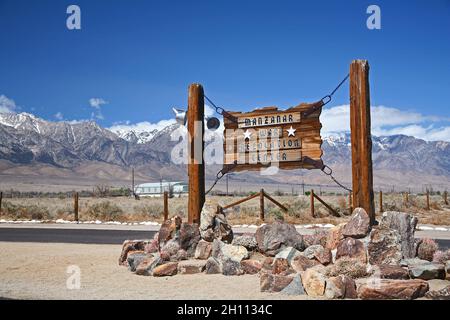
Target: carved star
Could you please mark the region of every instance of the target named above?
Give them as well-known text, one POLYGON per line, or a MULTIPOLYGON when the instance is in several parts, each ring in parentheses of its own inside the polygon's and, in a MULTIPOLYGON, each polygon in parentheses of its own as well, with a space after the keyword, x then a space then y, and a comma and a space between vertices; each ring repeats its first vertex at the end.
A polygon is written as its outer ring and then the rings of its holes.
POLYGON ((288 130, 287 128, 288 136, 288 137, 291 136, 295 136, 295 133, 296 129, 293 129, 292 125, 288 130))
POLYGON ((250 139, 250 137, 252 133, 253 132, 251 132, 247 129, 244 133, 244 141, 246 139, 250 139))

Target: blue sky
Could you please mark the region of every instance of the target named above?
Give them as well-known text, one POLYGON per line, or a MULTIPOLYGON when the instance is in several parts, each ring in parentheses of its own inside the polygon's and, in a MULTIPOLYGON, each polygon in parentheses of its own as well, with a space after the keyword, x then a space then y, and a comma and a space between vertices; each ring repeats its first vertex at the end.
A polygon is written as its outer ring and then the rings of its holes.
MULTIPOLYGON (((260 0, 194 1, 150 1, 96 0, 82 1, 42 0, 38 1, 0 0, 0 109, 18 112, 29 112, 46 119, 82 120, 93 118, 106 128, 122 121, 131 124, 144 123, 143 127, 172 117, 171 106, 186 106, 188 83, 201 82, 208 96, 218 104, 232 110, 248 111, 255 107, 276 105, 282 108, 319 99, 326 94, 347 74, 351 60, 358 58, 368 59, 371 67, 371 100, 374 107, 374 134, 406 133, 430 140, 450 140, 450 104, 447 94, 450 88, 450 1, 264 1, 260 0), (81 30, 67 30, 66 25, 66 9, 71 3, 81 7, 81 30), (369 30, 366 26, 367 6, 377 4, 381 10, 381 30, 369 30)), ((339 131, 348 128, 348 83, 335 96, 322 117, 325 131, 339 131)))

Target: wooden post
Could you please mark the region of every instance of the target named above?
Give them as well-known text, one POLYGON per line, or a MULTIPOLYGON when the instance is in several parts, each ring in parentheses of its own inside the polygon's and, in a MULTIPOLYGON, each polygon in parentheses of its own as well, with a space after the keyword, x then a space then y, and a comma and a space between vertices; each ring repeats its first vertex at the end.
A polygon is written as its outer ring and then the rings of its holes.
MULTIPOLYGON (((448 202, 448 197, 447 199, 448 195, 448 193, 446 190, 444 193, 444 204, 446 205, 450 204, 448 202)), ((0 206, 0 213, 1 211, 1 205, 0 206)), ((1 204, 1 200, 0 199, 0 204, 1 204)))
POLYGON ((383 194, 381 190, 380 189, 379 195, 380 209, 380 213, 383 213, 383 194))
POLYGON ((188 101, 187 123, 188 135, 188 151, 189 155, 188 164, 189 188, 188 207, 188 222, 200 224, 200 215, 205 199, 205 173, 203 153, 204 147, 204 94, 203 87, 199 84, 192 84, 189 86, 188 101))
POLYGON ((260 220, 263 221, 264 221, 265 217, 264 216, 264 189, 261 189, 260 192, 260 220))
POLYGON ((134 184, 135 186, 134 173, 134 168, 132 168, 132 194, 133 198, 135 195, 135 191, 134 184))
POLYGON ((0 216, 2 212, 2 204, 3 192, 0 192, 0 216))
POLYGON ((315 190, 311 189, 310 196, 310 203, 311 215, 314 219, 315 215, 314 200, 314 191, 315 190))
POLYGON ((352 158, 352 179, 353 201, 353 208, 360 207, 364 208, 369 215, 371 220, 371 224, 375 225, 375 216, 373 186, 372 153, 371 127, 370 104, 369 77, 369 63, 365 60, 355 60, 351 63, 350 70, 350 120, 351 136, 352 158))
POLYGON ((168 219, 169 212, 168 207, 168 191, 164 191, 164 221, 167 221, 168 219))
POLYGON ((78 192, 75 192, 74 195, 74 220, 78 222, 79 220, 79 196, 78 192))
POLYGON ((351 215, 353 213, 352 198, 352 193, 350 192, 348 196, 349 206, 349 210, 351 215))
POLYGON ((427 189, 426 196, 426 210, 430 210, 430 194, 429 189, 427 189))

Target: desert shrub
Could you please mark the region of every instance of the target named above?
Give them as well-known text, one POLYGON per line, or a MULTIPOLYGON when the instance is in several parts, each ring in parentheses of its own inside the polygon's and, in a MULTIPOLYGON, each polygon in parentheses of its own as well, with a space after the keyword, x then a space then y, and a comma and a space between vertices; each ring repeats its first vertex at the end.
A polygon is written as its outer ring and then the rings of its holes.
MULTIPOLYGON (((102 202, 91 205, 87 208, 86 213, 88 217, 104 221, 116 221, 120 219, 124 211, 118 206, 114 204, 109 201, 102 201, 102 202)), ((84 215, 80 215, 81 218, 84 215)))
POLYGON ((162 204, 158 203, 153 203, 149 204, 136 205, 133 209, 135 214, 139 215, 143 217, 154 218, 158 218, 162 217, 164 212, 164 208, 162 204))
POLYGON ((297 199, 291 203, 289 208, 288 215, 289 215, 295 218, 300 218, 303 211, 305 211, 308 207, 309 209, 309 203, 306 199, 302 198, 299 198, 297 199))
POLYGON ((449 260, 450 260, 450 249, 449 249, 445 251, 443 251, 439 250, 434 253, 432 261, 435 262, 440 263, 444 263, 449 260))
POLYGON ((5 201, 2 207, 2 216, 15 220, 20 219, 29 220, 33 219, 34 220, 43 220, 52 219, 51 215, 48 208, 43 206, 37 205, 16 205, 5 201))
POLYGON ((346 257, 342 257, 335 262, 335 264, 331 265, 326 268, 326 275, 330 277, 334 277, 340 275, 346 275, 354 279, 361 278, 368 276, 367 268, 366 264, 356 259, 346 257))
POLYGON ((284 215, 279 209, 275 208, 270 208, 272 209, 268 210, 268 214, 274 218, 275 219, 276 219, 284 221, 284 215))
POLYGON ((56 218, 59 219, 70 220, 74 218, 74 214, 73 207, 67 205, 63 207, 56 209, 56 218))
POLYGON ((418 245, 417 252, 418 257, 423 260, 425 260, 432 261, 434 253, 438 250, 438 246, 436 242, 432 239, 427 238, 423 238, 418 245))

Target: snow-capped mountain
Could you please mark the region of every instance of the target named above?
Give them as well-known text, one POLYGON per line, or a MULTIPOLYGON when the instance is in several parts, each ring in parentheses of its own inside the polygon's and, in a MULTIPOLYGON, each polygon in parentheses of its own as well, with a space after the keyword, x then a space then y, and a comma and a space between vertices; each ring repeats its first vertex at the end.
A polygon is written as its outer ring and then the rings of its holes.
POLYGON ((158 133, 158 129, 154 129, 149 131, 141 130, 143 131, 134 130, 119 129, 115 130, 110 130, 119 136, 121 138, 125 140, 133 143, 142 144, 146 143, 152 140, 154 136, 158 133))

